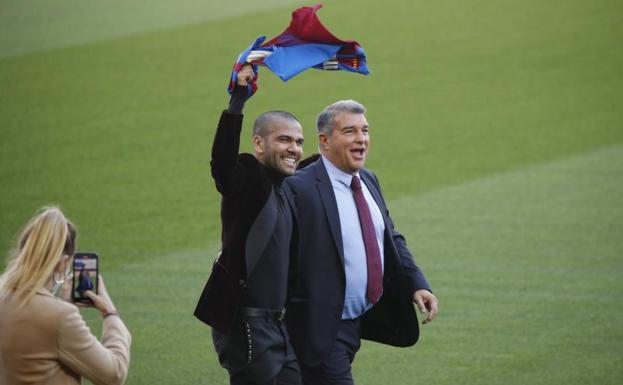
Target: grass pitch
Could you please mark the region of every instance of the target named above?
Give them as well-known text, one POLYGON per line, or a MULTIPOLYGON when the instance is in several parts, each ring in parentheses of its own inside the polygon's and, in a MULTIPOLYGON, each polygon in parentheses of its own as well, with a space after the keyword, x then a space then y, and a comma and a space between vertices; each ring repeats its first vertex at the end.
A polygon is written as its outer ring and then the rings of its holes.
MULTIPOLYGON (((304 123, 307 154, 315 153, 314 116, 322 107, 340 98, 356 98, 368 107, 372 144, 368 165, 377 173, 398 229, 404 233, 442 304, 439 319, 423 328, 421 340, 415 348, 397 349, 365 342, 354 365, 357 384, 517 384, 619 384, 623 375, 623 307, 621 278, 623 246, 623 50, 623 7, 616 1, 524 1, 420 2, 398 1, 381 2, 327 1, 319 16, 338 37, 356 39, 366 48, 372 73, 368 78, 353 74, 308 71, 284 84, 264 69, 260 76, 260 89, 247 106, 246 136, 253 117, 268 109, 291 110, 304 123)), ((79 226, 81 250, 98 250, 109 290, 134 336, 129 384, 227 384, 228 380, 213 354, 209 331, 191 315, 219 244, 219 199, 209 175, 209 151, 216 122, 227 101, 225 89, 233 58, 259 34, 273 36, 287 26, 290 11, 303 3, 294 1, 264 2, 261 10, 251 1, 205 5, 137 2, 99 10, 69 0, 57 2, 54 11, 37 1, 2 3, 0 26, 0 247, 8 251, 22 224, 43 204, 58 203, 79 226)), ((98 316, 86 310, 91 325, 97 330, 98 316)))

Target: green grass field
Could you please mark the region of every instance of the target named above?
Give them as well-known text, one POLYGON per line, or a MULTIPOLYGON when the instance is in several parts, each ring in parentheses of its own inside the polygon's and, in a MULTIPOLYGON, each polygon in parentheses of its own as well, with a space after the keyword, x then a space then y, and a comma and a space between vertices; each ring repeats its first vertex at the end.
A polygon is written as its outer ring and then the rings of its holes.
MULTIPOLYGON (((351 73, 308 71, 284 84, 264 68, 258 93, 247 105, 246 136, 253 117, 270 108, 292 111, 304 124, 307 154, 315 152, 314 117, 321 108, 337 99, 355 98, 367 106, 373 144, 367 165, 377 173, 398 229, 404 233, 442 304, 438 320, 424 327, 419 344, 403 350, 365 342, 353 366, 358 384, 621 384, 623 374, 623 4, 615 0, 425 2, 328 0, 319 14, 324 23, 339 37, 358 40, 365 47, 372 73, 368 78, 351 73)), ((22 226, 40 206, 57 203, 80 228, 80 249, 98 251, 109 290, 134 336, 129 384, 227 384, 228 378, 215 359, 209 329, 191 316, 219 245, 219 199, 209 174, 209 152, 216 122, 228 99, 225 88, 233 59, 260 34, 274 36, 287 26, 291 11, 305 2, 284 0, 224 2, 88 2, 73 0, 16 2, 0 0, 0 248, 7 254, 22 226)), ((100 323, 94 311, 85 310, 85 315, 96 332, 100 323)))

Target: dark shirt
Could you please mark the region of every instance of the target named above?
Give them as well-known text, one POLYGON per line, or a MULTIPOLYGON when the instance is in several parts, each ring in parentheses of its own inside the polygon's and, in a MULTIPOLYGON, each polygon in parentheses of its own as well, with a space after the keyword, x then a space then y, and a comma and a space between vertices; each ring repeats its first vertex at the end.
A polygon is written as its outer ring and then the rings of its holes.
POLYGON ((260 308, 279 309, 285 306, 288 274, 290 242, 293 222, 291 210, 282 189, 281 184, 283 176, 275 176, 273 184, 274 191, 278 204, 278 211, 276 224, 265 250, 247 281, 247 288, 243 300, 243 306, 260 308))

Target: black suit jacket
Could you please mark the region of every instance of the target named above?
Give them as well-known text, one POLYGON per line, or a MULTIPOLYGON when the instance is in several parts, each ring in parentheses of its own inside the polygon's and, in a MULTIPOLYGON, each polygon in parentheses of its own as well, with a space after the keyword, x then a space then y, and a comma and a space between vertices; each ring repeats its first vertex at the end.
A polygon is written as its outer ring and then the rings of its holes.
MULTIPOLYGON (((339 214, 333 188, 321 158, 285 180, 286 186, 290 189, 298 220, 298 256, 293 267, 297 272, 290 289, 287 316, 288 328, 296 354, 303 366, 317 366, 333 346, 343 310, 345 291, 344 258, 339 214)), ((417 267, 402 235, 395 230, 375 175, 363 168, 359 175, 370 191, 382 213, 385 225, 384 266, 383 294, 379 302, 361 318, 361 338, 396 346, 409 346, 415 344, 420 334, 412 297, 416 289, 431 289, 421 270, 417 267)))
POLYGON ((199 300, 194 313, 197 318, 221 332, 228 333, 239 305, 242 294, 246 287, 246 281, 263 252, 266 246, 276 222, 277 214, 277 202, 273 189, 272 177, 269 170, 265 167, 251 154, 238 154, 243 115, 225 112, 221 116, 214 140, 212 151, 211 170, 217 189, 221 193, 222 249, 213 264, 212 271, 199 300))

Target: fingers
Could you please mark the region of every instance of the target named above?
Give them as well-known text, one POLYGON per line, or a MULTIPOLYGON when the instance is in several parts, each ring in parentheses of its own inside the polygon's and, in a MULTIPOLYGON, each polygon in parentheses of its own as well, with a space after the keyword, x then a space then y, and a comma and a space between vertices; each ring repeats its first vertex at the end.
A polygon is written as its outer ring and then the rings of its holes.
POLYGON ((104 315, 111 311, 110 309, 115 309, 111 302, 104 297, 100 296, 89 290, 83 292, 85 296, 92 300, 92 306, 99 310, 102 315, 104 315))
POLYGON ((247 86, 253 79, 255 75, 255 74, 251 65, 247 64, 246 63, 238 73, 237 78, 237 84, 241 86, 247 86))
POLYGON ((415 300, 416 303, 420 311, 420 312, 425 313, 427 312, 427 309, 421 296, 417 296, 415 300))
POLYGON ((106 289, 103 278, 101 274, 98 274, 98 293, 101 293, 106 291, 106 289))
POLYGON ((422 322, 422 324, 426 324, 430 322, 435 319, 439 311, 438 306, 438 300, 432 293, 427 290, 418 290, 414 295, 414 300, 418 306, 420 310, 426 318, 422 322))
POLYGON ((436 297, 431 293, 430 292, 425 301, 427 306, 428 314, 426 318, 423 322, 423 324, 426 324, 432 321, 437 316, 438 312, 438 302, 436 297))
POLYGON ((432 295, 432 298, 428 307, 429 309, 429 314, 427 320, 427 322, 429 322, 436 318, 437 315, 439 310, 438 307, 438 301, 436 297, 432 295))
POLYGON ((90 290, 86 290, 82 293, 87 297, 88 297, 94 304, 98 297, 95 293, 90 290))
POLYGON ((111 312, 115 312, 115 307, 113 302, 108 293, 102 275, 98 275, 98 295, 92 292, 88 295, 88 291, 85 291, 85 295, 92 300, 95 307, 104 315, 111 312))

